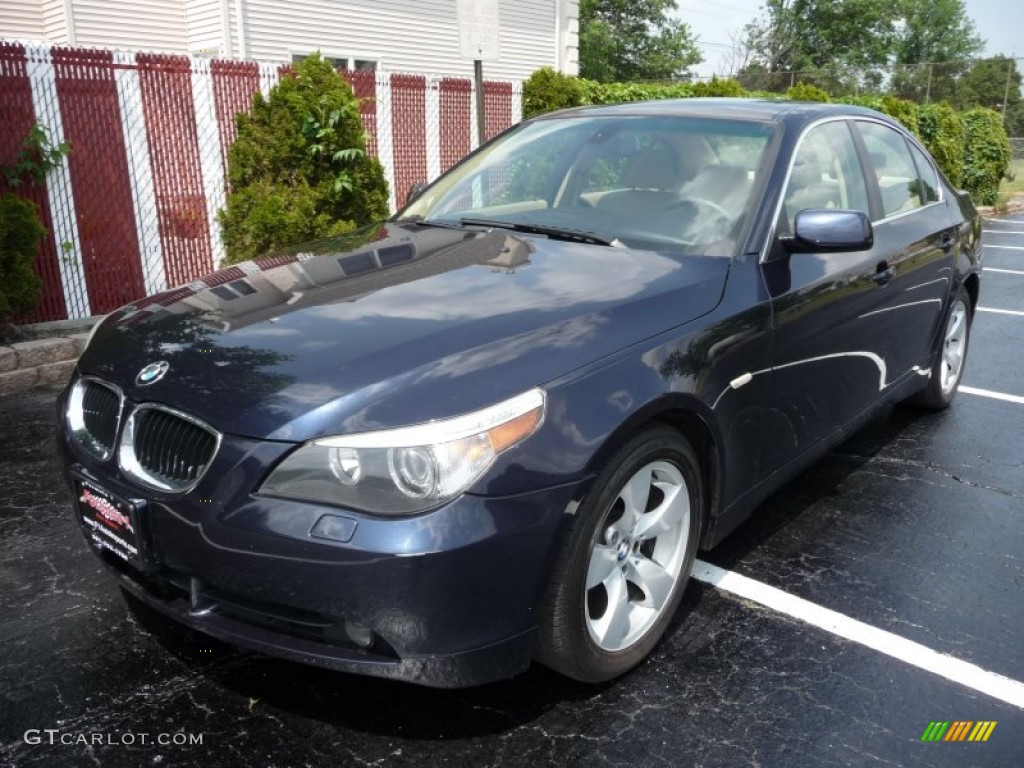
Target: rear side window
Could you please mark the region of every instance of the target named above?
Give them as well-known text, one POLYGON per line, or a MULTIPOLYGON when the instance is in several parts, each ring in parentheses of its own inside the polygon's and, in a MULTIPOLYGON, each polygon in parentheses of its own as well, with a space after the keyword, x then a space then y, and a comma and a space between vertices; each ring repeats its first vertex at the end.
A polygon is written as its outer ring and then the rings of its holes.
POLYGON ((907 143, 902 135, 890 127, 877 123, 861 121, 857 123, 869 156, 868 163, 876 178, 880 189, 885 218, 923 206, 919 178, 907 143))
POLYGON ((924 203, 928 204, 939 200, 938 189, 938 177, 934 166, 922 151, 912 142, 909 144, 918 172, 921 183, 920 190, 924 203))

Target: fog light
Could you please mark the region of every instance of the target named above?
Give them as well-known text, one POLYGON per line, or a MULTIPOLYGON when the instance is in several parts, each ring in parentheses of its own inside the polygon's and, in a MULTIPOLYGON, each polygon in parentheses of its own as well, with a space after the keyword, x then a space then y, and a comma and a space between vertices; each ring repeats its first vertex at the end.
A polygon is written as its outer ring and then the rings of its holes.
POLYGON ((373 635, 370 628, 345 620, 345 631, 349 639, 356 645, 362 648, 367 648, 371 646, 373 642, 373 635))

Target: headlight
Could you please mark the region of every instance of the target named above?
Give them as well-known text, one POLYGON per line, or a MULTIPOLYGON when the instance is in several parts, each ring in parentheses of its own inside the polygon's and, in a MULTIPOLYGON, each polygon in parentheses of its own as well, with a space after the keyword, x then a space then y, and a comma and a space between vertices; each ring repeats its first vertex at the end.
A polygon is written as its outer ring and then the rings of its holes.
POLYGON ((533 389, 503 402, 473 413, 406 428, 323 438, 307 443, 291 454, 276 468, 261 486, 260 493, 348 507, 378 514, 407 514, 424 510, 448 500, 467 490, 491 465, 498 455, 529 437, 541 426, 544 417, 545 397, 541 389, 533 389))

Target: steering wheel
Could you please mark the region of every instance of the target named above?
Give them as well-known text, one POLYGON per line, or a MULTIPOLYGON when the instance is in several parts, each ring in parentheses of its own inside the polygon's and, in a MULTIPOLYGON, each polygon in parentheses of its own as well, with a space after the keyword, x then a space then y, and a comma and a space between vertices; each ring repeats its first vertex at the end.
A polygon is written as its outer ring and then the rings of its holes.
POLYGON ((680 200, 675 207, 680 207, 686 204, 692 204, 696 207, 704 207, 710 209, 713 213, 727 221, 731 221, 733 217, 722 205, 710 199, 698 197, 685 197, 680 200))

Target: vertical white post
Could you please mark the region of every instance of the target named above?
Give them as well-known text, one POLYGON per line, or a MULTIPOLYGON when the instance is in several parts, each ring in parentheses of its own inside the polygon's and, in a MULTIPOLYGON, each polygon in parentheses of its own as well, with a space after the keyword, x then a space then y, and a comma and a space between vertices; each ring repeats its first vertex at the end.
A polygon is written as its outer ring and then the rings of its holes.
POLYGON ((425 115, 426 127, 425 138, 427 181, 432 181, 440 175, 441 164, 440 155, 440 77, 428 76, 425 82, 426 86, 425 103, 425 115))
MULTIPOLYGON (((58 259, 58 264, 65 305, 70 319, 89 317, 92 313, 86 285, 81 247, 75 213, 74 198, 69 168, 66 160, 51 171, 46 177, 46 189, 58 259)), ((49 46, 26 45, 27 71, 36 121, 46 130, 49 140, 55 145, 66 140, 55 81, 55 73, 49 46)))
POLYGON ((115 51, 114 63, 120 66, 115 70, 115 74, 133 205, 145 290, 148 295, 168 288, 164 263, 151 161, 138 72, 134 52, 115 51))
POLYGON ((392 106, 390 74, 378 71, 375 77, 376 112, 378 157, 383 167, 389 187, 389 211, 393 213, 397 210, 396 201, 393 146, 392 115, 392 106))
POLYGON ((523 81, 513 81, 512 86, 512 102, 511 115, 512 125, 520 122, 523 118, 522 108, 523 88, 523 81))
POLYGON ((219 132, 216 116, 210 60, 192 58, 191 63, 191 81, 201 172, 212 257, 211 267, 215 268, 224 260, 225 253, 216 212, 225 205, 225 170, 223 166, 219 132))
POLYGON ((471 79, 470 119, 471 141, 471 150, 475 149, 480 145, 482 137, 479 134, 478 128, 476 82, 471 79))

